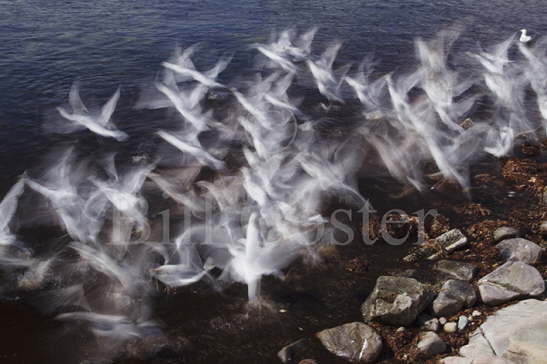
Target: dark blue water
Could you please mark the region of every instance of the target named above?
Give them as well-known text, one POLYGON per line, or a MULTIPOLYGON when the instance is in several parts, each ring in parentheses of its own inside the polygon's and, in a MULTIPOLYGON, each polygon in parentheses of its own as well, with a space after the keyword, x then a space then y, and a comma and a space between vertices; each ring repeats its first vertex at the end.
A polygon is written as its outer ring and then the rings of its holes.
POLYGON ((345 42, 338 59, 343 62, 357 62, 367 54, 373 54, 385 72, 413 62, 413 39, 418 36, 429 37, 446 25, 460 21, 467 29, 456 47, 473 49, 477 43, 491 44, 504 38, 523 27, 540 33, 546 13, 543 0, 514 1, 508 0, 477 1, 375 0, 366 1, 346 0, 241 1, 207 0, 194 1, 114 0, 80 1, 0 0, 0 71, 2 75, 0 85, 0 174, 10 180, 32 163, 51 143, 42 129, 54 107, 65 102, 72 81, 81 80, 83 100, 95 99, 100 104, 120 84, 123 92, 118 111, 125 117, 116 124, 136 136, 145 121, 130 112, 142 85, 149 83, 160 69, 160 62, 168 57, 177 43, 184 47, 202 41, 204 46, 198 57, 198 63, 212 62, 223 52, 234 52, 235 58, 226 74, 244 73, 252 64, 254 53, 248 46, 254 42, 267 40, 271 31, 293 26, 303 30, 316 25, 321 27, 314 44, 317 54, 325 42, 339 39, 345 42))

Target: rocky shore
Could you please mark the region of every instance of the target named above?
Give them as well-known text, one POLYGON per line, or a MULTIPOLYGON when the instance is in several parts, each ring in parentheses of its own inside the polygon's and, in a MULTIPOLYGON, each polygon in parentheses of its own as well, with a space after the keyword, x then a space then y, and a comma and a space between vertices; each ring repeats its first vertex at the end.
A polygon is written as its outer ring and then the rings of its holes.
MULTIPOLYGON (((491 217, 491 211, 479 202, 469 202, 453 208, 464 217, 457 228, 441 218, 439 231, 430 226, 428 232, 431 236, 401 259, 401 264, 414 264, 416 268, 387 273, 377 278, 375 286, 368 294, 361 307, 361 320, 330 327, 283 347, 277 355, 282 362, 307 364, 327 362, 318 353, 319 347, 343 362, 360 363, 434 363, 459 364, 496 363, 547 363, 547 300, 545 290, 547 274, 546 254, 547 196, 545 163, 513 159, 503 161, 499 176, 477 175, 473 177, 476 188, 490 193, 489 188, 508 190, 509 197, 515 191, 525 191, 529 199, 527 211, 511 211, 504 219, 491 217)), ((413 229, 411 220, 407 229, 413 229)))

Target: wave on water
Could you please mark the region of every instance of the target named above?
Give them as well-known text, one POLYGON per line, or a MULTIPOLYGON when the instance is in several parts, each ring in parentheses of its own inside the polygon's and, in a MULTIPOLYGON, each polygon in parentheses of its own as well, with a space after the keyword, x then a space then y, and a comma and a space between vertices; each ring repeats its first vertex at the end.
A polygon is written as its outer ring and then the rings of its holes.
MULTIPOLYGON (((333 230, 323 213, 324 202, 333 196, 359 208, 368 205, 357 185, 357 175, 377 174, 381 164, 390 175, 421 192, 428 188, 427 173, 436 173, 468 192, 470 164, 489 154, 498 158, 509 154, 520 139, 535 139, 547 132, 547 42, 544 37, 526 45, 513 36, 498 44, 452 56, 449 52, 461 31, 453 26, 430 40, 416 39, 416 65, 405 70, 378 75, 369 57, 357 66, 337 63, 336 57, 343 44, 335 41, 322 50, 311 47, 317 28, 298 34, 293 28, 274 35, 269 43, 251 45, 257 56, 257 67, 235 84, 225 84, 221 75, 230 64, 231 56, 222 56, 210 69, 195 65, 193 58, 200 47, 177 48, 173 56, 162 64, 161 74, 134 106, 144 111, 166 109, 172 121, 156 132, 154 141, 160 146, 155 152, 125 160, 112 151, 96 159, 79 151, 77 145, 53 152, 41 175, 25 173, 3 199, 0 208, 0 269, 5 270, 3 292, 39 290, 41 299, 36 305, 61 320, 84 322, 98 338, 107 339, 110 345, 137 337, 160 334, 150 298, 162 292, 157 285, 175 288, 207 280, 215 289, 237 282, 247 285, 250 303, 260 302, 260 280, 267 275, 283 277, 283 269, 298 257, 314 258, 318 247, 330 242, 333 230), (177 219, 175 241, 159 237, 149 209, 161 196, 177 219), (34 244, 24 240, 16 226, 52 225, 61 231, 52 243, 34 244)), ((119 88, 101 108, 91 109, 80 97, 78 84, 71 86, 67 105, 57 107, 58 117, 47 129, 66 134, 81 130, 125 144, 130 136, 114 124, 116 105, 123 92, 119 88)))

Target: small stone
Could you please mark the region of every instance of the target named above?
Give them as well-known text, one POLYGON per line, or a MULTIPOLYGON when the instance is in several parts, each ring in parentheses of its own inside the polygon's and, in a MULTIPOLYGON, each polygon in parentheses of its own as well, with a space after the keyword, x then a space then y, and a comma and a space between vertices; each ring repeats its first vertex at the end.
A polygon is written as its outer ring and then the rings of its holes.
POLYGON ((461 122, 460 125, 463 129, 467 129, 471 128, 474 124, 473 120, 471 118, 467 118, 461 122))
POLYGON ((311 359, 303 359, 305 360, 301 360, 298 364, 318 364, 315 360, 311 359))
POLYGON ((547 221, 543 221, 540 225, 540 233, 543 235, 547 235, 547 221))
POLYGON ((473 318, 474 317, 478 317, 482 315, 482 313, 480 311, 476 310, 475 309, 472 313, 473 318))
POLYGON ((353 322, 318 332, 316 336, 321 342, 326 349, 336 356, 343 358, 353 363, 369 363, 374 362, 382 350, 382 340, 380 336, 372 327, 360 322, 353 322))
POLYGON ((472 285, 466 281, 458 280, 450 280, 444 283, 437 297, 432 304, 432 310, 436 316, 450 316, 460 311, 464 307, 470 307, 474 305, 476 301, 476 294, 472 285))
POLYGON ((436 318, 424 315, 422 315, 422 316, 418 318, 418 322, 420 325, 422 330, 437 332, 439 329, 439 320, 436 318))
POLYGON ((434 265, 433 269, 440 272, 444 273, 448 275, 452 278, 461 280, 470 281, 472 280, 479 268, 475 264, 449 260, 440 260, 434 265))
POLYGON ((403 326, 399 327, 396 331, 397 332, 404 332, 406 330, 405 327, 401 327, 403 326))
POLYGON ((455 322, 446 322, 448 323, 444 324, 443 329, 446 333, 452 333, 456 332, 457 328, 457 323, 455 322))
POLYGON ((526 239, 520 238, 514 238, 510 239, 504 240, 496 246, 501 256, 508 260, 521 261, 525 263, 532 264, 536 263, 540 260, 543 250, 540 246, 526 239))
POLYGON ((544 205, 547 205, 547 186, 545 186, 544 189, 542 197, 542 201, 544 205))
POLYGON ((423 358, 429 358, 441 353, 445 352, 447 347, 446 343, 435 333, 430 331, 426 332, 420 334, 419 338, 419 342, 417 344, 417 349, 421 354, 423 358))
POLYGON ((462 316, 459 317, 457 325, 459 331, 464 330, 468 323, 468 319, 467 317, 462 315, 462 316))
POLYGON ((506 239, 513 238, 519 236, 520 233, 518 229, 512 227, 504 226, 499 228, 498 228, 494 231, 493 236, 494 242, 498 242, 506 239))
POLYGON ((439 319, 439 323, 442 325, 446 324, 447 323, 447 319, 444 317, 440 317, 439 319))

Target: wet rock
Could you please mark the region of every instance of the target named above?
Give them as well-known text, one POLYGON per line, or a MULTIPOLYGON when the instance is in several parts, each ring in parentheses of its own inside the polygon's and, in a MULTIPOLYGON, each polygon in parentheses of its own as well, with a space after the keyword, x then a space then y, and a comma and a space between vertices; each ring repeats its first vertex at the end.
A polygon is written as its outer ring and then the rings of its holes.
POLYGON ((443 327, 444 332, 449 333, 455 333, 457 330, 457 323, 453 322, 447 322, 443 327))
POLYGON ((470 307, 475 304, 477 296, 473 287, 469 282, 458 280, 448 280, 442 287, 437 297, 433 302, 432 307, 433 311, 436 316, 450 316, 460 311, 464 307, 470 307))
POLYGON ((440 260, 434 265, 433 269, 440 272, 444 273, 448 275, 452 278, 460 280, 469 281, 473 279, 478 270, 477 266, 471 263, 468 263, 450 260, 440 260))
POLYGON ((399 326, 405 326, 410 325, 425 308, 430 301, 431 297, 431 293, 425 285, 412 278, 388 276, 380 276, 377 280, 374 289, 363 304, 361 309, 365 323, 374 320, 390 325, 399 326))
POLYGON ((515 298, 529 295, 534 296, 542 294, 545 289, 545 283, 540 273, 533 267, 520 261, 509 261, 504 264, 478 281, 478 286, 481 298, 484 303, 491 305, 497 305, 506 302, 515 298))
POLYGON ((358 322, 352 322, 336 327, 324 330, 315 335, 321 342, 326 349, 335 355, 343 358, 353 363, 369 363, 374 362, 379 355, 382 349, 382 339, 373 328, 365 324, 358 322))
POLYGON ((462 316, 459 317, 457 324, 458 330, 460 331, 466 328, 469 321, 467 317, 462 315, 462 316))
POLYGON ((420 334, 418 343, 417 344, 417 348, 423 358, 429 358, 446 351, 447 347, 446 343, 434 332, 429 331, 420 334))
POLYGON ((498 228, 493 232, 493 236, 494 242, 498 242, 507 239, 518 237, 520 233, 518 229, 512 227, 504 226, 499 228, 498 228))
POLYGON ((533 299, 529 299, 501 309, 488 318, 483 324, 470 335, 468 344, 460 348, 459 357, 455 356, 443 359, 442 363, 544 363, 547 356, 547 309, 547 301, 541 301, 533 299))
POLYGON ((525 263, 533 264, 538 262, 540 258, 543 251, 541 247, 534 243, 528 240, 521 238, 514 238, 512 239, 508 239, 503 241, 496 246, 502 257, 507 260, 512 260, 521 261, 525 263))

